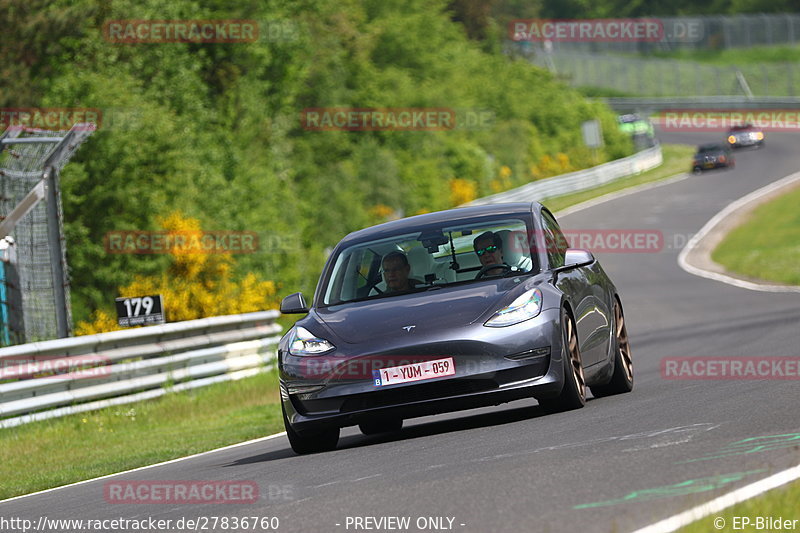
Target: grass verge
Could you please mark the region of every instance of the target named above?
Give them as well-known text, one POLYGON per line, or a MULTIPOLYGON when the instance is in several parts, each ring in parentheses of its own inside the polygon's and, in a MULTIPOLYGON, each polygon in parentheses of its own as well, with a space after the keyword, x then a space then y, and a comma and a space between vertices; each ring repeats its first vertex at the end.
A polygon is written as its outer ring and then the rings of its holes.
POLYGON ((785 194, 756 208, 741 225, 731 231, 712 253, 711 258, 731 272, 754 278, 792 285, 800 285, 800 216, 800 211, 797 207, 800 203, 800 186, 785 194))
MULTIPOLYGON (((283 431, 276 371, 257 376, 184 392, 168 394, 161 398, 0 430, 0 499, 7 498, 185 456, 283 431)), ((663 145, 664 163, 658 168, 592 190, 551 199, 545 204, 557 210, 603 194, 643 183, 665 178, 686 170, 693 147, 682 145, 663 145)), ((281 317, 279 321, 286 329, 294 323, 296 317, 281 317)))
POLYGON ((720 65, 729 65, 800 62, 800 46, 755 46, 747 48, 724 49, 718 50, 696 49, 698 50, 681 49, 668 52, 656 51, 651 54, 653 57, 695 61, 705 63, 720 65))
MULTIPOLYGON (((800 519, 797 510, 797 503, 800 499, 800 482, 795 482, 789 485, 772 490, 756 498, 743 502, 724 511, 697 521, 679 530, 680 533, 707 533, 711 531, 740 531, 744 533, 752 533, 758 531, 779 531, 775 527, 757 527, 757 517, 771 517, 776 519, 781 517, 785 520, 800 519), (751 522, 747 526, 741 521, 745 518, 749 518, 751 522), (715 527, 715 519, 719 525, 724 527, 715 527)), ((795 527, 780 528, 785 531, 793 531, 798 529, 796 522, 795 527)))
POLYGON ((276 370, 249 378, 210 386, 190 391, 168 394, 156 400, 134 403, 0 430, 0 499, 7 498, 189 455, 283 431, 276 370))
POLYGON ((658 181, 688 170, 690 166, 691 158, 696 148, 688 145, 662 144, 663 162, 661 166, 636 175, 620 179, 602 186, 576 193, 546 199, 541 202, 549 209, 554 212, 594 198, 606 194, 645 183, 658 181))

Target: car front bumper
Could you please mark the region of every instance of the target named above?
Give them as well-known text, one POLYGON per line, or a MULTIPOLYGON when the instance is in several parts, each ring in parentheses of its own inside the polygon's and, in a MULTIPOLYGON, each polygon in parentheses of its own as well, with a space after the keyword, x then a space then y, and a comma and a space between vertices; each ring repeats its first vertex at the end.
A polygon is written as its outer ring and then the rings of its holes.
POLYGON ((281 382, 281 398, 288 421, 294 430, 300 433, 327 427, 344 427, 370 420, 393 418, 410 418, 498 404, 518 399, 555 397, 561 390, 564 382, 560 309, 547 309, 535 318, 516 325, 503 328, 488 328, 482 325, 473 325, 461 331, 454 331, 449 338, 420 338, 417 343, 400 347, 382 347, 379 343, 350 347, 350 353, 340 359, 341 365, 334 370, 309 377, 309 364, 313 358, 282 355, 280 366, 281 382), (406 363, 421 355, 428 360, 447 357, 453 357, 456 375, 421 381, 380 386, 376 384, 371 371, 375 353, 388 354, 389 365, 399 362, 406 363), (352 375, 341 370, 349 364, 368 361, 368 365, 354 365, 359 371, 352 375))

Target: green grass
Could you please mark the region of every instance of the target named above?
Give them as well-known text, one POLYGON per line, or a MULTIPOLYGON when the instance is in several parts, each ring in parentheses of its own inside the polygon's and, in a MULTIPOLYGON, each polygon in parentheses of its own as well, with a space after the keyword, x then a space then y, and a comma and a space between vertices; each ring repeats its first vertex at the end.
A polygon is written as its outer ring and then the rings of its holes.
MULTIPOLYGON (((788 519, 800 519, 800 515, 797 511, 800 500, 800 482, 794 482, 793 484, 770 491, 765 494, 732 507, 724 511, 697 521, 679 530, 679 533, 708 533, 712 531, 721 531, 725 532, 738 531, 745 533, 753 533, 757 531, 779 531, 776 529, 763 527, 759 530, 755 526, 755 521, 758 516, 788 519), (747 526, 734 529, 734 517, 749 517, 753 523, 747 526), (725 521, 723 529, 715 528, 714 521, 720 517, 725 521)), ((794 527, 790 527, 781 531, 795 531, 800 530, 800 521, 794 527)))
POLYGON ((645 183, 657 181, 673 176, 679 173, 689 170, 691 158, 695 151, 695 147, 687 145, 662 144, 663 161, 662 165, 637 175, 626 177, 593 189, 543 200, 542 203, 549 209, 554 212, 591 199, 606 194, 645 183))
POLYGON ((653 57, 686 60, 719 65, 730 65, 775 63, 800 62, 800 45, 794 46, 755 46, 748 48, 724 49, 719 50, 699 49, 695 50, 683 49, 668 52, 656 51, 651 54, 653 57))
POLYGON ((193 454, 283 431, 276 371, 233 382, 217 384, 191 391, 168 394, 159 399, 119 406, 0 430, 0 499, 6 498, 193 454))
POLYGON ((785 57, 793 57, 794 52, 787 49, 785 54, 774 52, 772 61, 758 60, 758 54, 770 55, 753 49, 721 52, 717 56, 710 54, 703 60, 692 58, 691 54, 662 57, 631 54, 608 53, 595 55, 565 54, 554 55, 555 66, 560 74, 584 94, 595 94, 599 96, 614 96, 622 94, 634 96, 697 96, 740 95, 744 94, 737 77, 737 71, 741 72, 755 96, 792 96, 800 94, 800 57, 789 62, 778 60, 785 57))
POLYGON ((740 226, 731 231, 712 253, 712 259, 730 271, 749 277, 793 285, 800 285, 800 208, 800 187, 795 189, 755 209, 740 226))

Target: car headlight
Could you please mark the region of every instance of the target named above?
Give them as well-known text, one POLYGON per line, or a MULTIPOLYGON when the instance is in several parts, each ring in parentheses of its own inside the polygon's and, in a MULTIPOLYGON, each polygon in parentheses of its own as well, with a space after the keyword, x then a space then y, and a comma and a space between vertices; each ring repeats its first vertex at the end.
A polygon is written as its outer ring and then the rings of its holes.
POLYGON ((304 328, 299 326, 294 328, 291 341, 289 347, 289 354, 297 356, 307 356, 320 355, 332 350, 336 347, 327 340, 317 337, 304 328))
POLYGON ((763 140, 764 136, 765 135, 761 132, 757 132, 756 135, 755 134, 757 140, 763 140))
POLYGON ((538 316, 542 307, 542 292, 537 288, 525 292, 506 307, 496 312, 484 325, 490 327, 503 327, 519 323, 538 316))
POLYGON ((736 137, 732 135, 728 137, 728 142, 731 144, 735 144, 736 142, 736 137))

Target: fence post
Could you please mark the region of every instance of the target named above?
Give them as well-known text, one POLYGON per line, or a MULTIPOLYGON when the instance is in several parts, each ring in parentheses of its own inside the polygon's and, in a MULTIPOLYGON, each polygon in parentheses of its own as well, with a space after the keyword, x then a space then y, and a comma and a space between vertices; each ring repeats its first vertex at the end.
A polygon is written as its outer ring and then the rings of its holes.
POLYGON ((58 183, 58 171, 52 166, 45 170, 45 174, 47 194, 46 204, 47 208, 47 231, 50 244, 49 248, 53 282, 54 307, 56 318, 57 335, 61 338, 69 337, 70 332, 69 313, 66 295, 68 288, 68 282, 64 265, 65 254, 60 216, 60 197, 58 183))

